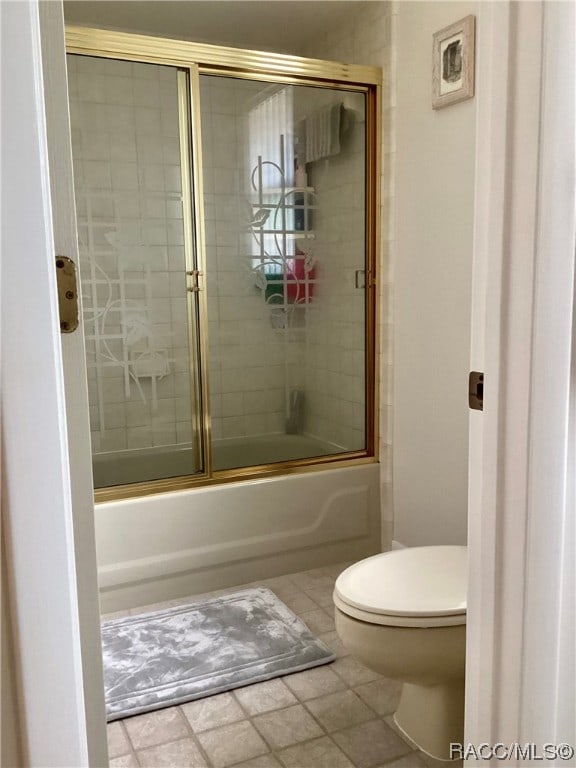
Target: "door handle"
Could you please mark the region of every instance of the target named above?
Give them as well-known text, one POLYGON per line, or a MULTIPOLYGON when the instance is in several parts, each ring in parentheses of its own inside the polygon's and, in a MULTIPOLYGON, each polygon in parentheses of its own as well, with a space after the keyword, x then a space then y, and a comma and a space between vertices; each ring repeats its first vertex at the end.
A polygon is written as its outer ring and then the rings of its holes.
POLYGON ((197 269, 186 271, 186 274, 192 278, 192 286, 187 287, 187 291, 192 292, 198 292, 202 290, 200 283, 200 277, 203 276, 203 272, 197 269))

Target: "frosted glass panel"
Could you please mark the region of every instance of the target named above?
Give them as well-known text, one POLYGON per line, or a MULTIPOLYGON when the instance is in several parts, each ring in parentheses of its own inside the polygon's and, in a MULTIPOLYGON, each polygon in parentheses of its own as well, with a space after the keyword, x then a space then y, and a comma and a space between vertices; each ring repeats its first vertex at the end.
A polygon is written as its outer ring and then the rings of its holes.
POLYGON ((198 469, 199 458, 192 449, 194 423, 187 305, 176 68, 68 55, 71 118, 84 327, 85 332, 95 486, 100 487, 190 474, 198 469))

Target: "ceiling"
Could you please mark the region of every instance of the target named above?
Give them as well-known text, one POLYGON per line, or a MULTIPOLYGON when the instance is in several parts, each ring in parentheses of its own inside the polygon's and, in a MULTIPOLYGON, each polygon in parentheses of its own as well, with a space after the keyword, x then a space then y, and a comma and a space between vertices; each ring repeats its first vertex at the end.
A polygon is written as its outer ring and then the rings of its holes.
POLYGON ((64 10, 67 23, 116 29, 232 46, 291 53, 297 53, 324 33, 326 29, 354 11, 359 6, 360 0, 186 0, 64 0, 64 10))

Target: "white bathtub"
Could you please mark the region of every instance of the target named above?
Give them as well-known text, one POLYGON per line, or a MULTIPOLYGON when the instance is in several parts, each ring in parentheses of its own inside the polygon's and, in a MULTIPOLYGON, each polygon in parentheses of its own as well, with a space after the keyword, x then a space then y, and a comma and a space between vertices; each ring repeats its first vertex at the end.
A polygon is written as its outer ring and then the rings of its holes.
MULTIPOLYGON (((113 486, 155 479, 161 479, 192 474, 194 465, 191 444, 178 445, 109 452, 95 454, 93 458, 94 483, 96 488, 113 486)), ((212 448, 214 469, 220 470, 278 462, 334 454, 344 451, 341 447, 305 435, 271 434, 267 435, 222 439, 214 442, 212 448)))
POLYGON ((381 551, 379 465, 376 463, 198 488, 96 505, 96 527, 102 610, 108 612, 203 592, 351 559, 357 559, 381 551))

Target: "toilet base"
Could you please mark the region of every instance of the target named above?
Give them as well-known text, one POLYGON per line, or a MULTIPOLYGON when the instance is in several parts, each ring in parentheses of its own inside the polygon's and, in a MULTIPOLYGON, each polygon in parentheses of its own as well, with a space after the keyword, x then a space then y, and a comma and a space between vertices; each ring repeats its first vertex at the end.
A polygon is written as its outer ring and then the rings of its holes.
POLYGON ((395 714, 394 719, 399 728, 424 752, 437 759, 448 761, 452 759, 450 755, 450 743, 462 744, 464 736, 464 680, 447 684, 426 686, 409 683, 404 683, 399 706, 395 714))

